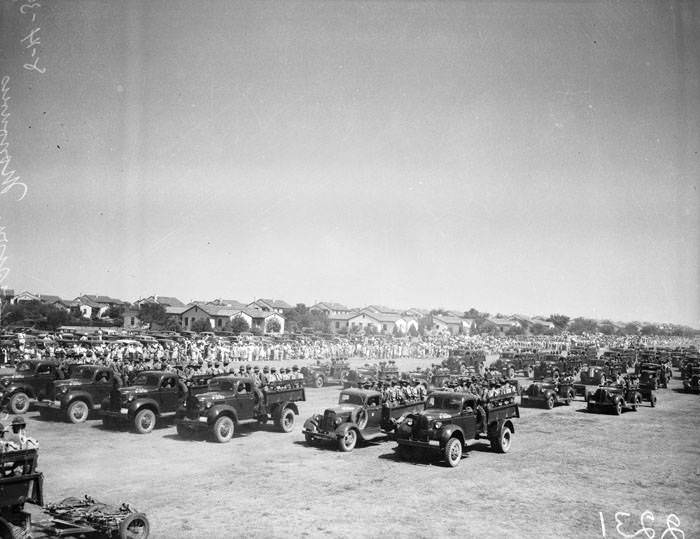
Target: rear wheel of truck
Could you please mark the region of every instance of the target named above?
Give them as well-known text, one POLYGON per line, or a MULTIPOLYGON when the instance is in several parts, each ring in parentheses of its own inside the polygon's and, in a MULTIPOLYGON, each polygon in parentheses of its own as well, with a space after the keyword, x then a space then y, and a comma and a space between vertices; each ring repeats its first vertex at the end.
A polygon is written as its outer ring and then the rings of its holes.
POLYGON ((547 409, 553 409, 555 404, 554 397, 550 395, 545 402, 545 405, 547 409))
POLYGON ((215 441, 222 443, 227 443, 232 439, 235 429, 235 425, 232 419, 227 416, 221 416, 215 421, 212 432, 215 441))
POLYGON ((131 513, 119 524, 119 535, 120 539, 148 539, 150 528, 149 522, 144 514, 140 513, 131 513))
POLYGON ((571 402, 575 400, 575 392, 572 387, 567 392, 567 396, 566 405, 570 405, 571 402))
POLYGON ((10 398, 9 405, 10 411, 14 414, 22 414, 26 413, 29 409, 29 398, 26 393, 21 391, 16 393, 10 398))
POLYGON ((621 415, 623 406, 621 401, 618 401, 616 404, 614 409, 615 415, 621 415))
POLYGON ((287 408, 281 412, 279 417, 276 422, 277 426, 282 432, 287 433, 291 432, 294 426, 295 422, 295 415, 293 409, 287 408))
POLYGON ((338 446, 340 451, 345 452, 349 452, 353 450, 357 444, 358 437, 357 432, 353 429, 348 429, 344 436, 343 436, 338 439, 338 446))
POLYGON ((323 387, 324 383, 324 379, 323 376, 319 375, 314 379, 314 385, 316 388, 320 388, 323 387))
POLYGON ((513 434, 509 427, 504 425, 501 429, 497 436, 492 439, 491 442, 492 447, 496 452, 501 453, 507 453, 510 448, 513 434))
POLYGON ((651 407, 655 407, 657 403, 657 397, 654 395, 653 395, 650 400, 650 403, 651 407))
POLYGON ((448 466, 451 467, 456 467, 460 463, 462 456, 462 442, 457 438, 451 438, 446 444, 443 451, 444 457, 448 466))
POLYGON ((156 423, 156 414, 150 409, 146 408, 139 411, 136 415, 134 419, 134 427, 137 432, 141 434, 147 434, 153 431, 155 427, 156 423))
POLYGON ((305 433, 305 440, 308 445, 313 445, 314 441, 314 438, 311 434, 305 433))
POLYGON ((81 400, 78 400, 71 402, 67 409, 66 414, 68 421, 75 424, 84 422, 87 420, 89 413, 89 409, 88 405, 85 401, 81 400))

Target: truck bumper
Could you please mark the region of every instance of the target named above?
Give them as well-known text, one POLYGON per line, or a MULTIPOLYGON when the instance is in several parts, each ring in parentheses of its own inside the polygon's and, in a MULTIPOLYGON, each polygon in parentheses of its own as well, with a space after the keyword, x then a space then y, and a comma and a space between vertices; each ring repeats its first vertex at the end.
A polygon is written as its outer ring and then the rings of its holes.
POLYGON ((305 429, 302 431, 304 435, 308 435, 312 437, 325 440, 334 441, 338 439, 339 437, 335 432, 315 431, 305 429))
POLYGON ((104 417, 108 417, 118 419, 128 420, 129 416, 127 408, 123 408, 118 411, 110 410, 101 410, 101 415, 104 417))
POLYGON ((177 420, 177 424, 178 424, 188 429, 193 431, 200 430, 205 430, 209 428, 207 417, 201 416, 196 419, 186 418, 188 417, 181 418, 177 420))
POLYGON ((403 439, 396 439, 399 445, 429 449, 433 448, 438 450, 440 447, 440 442, 437 440, 430 440, 426 442, 407 439, 401 438, 403 439))

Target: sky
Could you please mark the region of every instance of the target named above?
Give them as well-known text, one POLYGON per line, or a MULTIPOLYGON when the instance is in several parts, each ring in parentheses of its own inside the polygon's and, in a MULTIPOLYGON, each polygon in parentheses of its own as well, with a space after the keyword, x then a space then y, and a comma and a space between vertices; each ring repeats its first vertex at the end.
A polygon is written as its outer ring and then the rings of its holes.
POLYGON ((700 327, 700 86, 699 7, 694 2, 519 2, 257 1, 42 2, 39 7, 13 0, 0 0, 1 151, 0 244, 2 286, 72 299, 81 294, 103 294, 130 301, 155 293, 189 300, 279 298, 291 304, 336 301, 355 308, 369 304, 543 315, 556 313, 622 321, 672 322, 700 327))

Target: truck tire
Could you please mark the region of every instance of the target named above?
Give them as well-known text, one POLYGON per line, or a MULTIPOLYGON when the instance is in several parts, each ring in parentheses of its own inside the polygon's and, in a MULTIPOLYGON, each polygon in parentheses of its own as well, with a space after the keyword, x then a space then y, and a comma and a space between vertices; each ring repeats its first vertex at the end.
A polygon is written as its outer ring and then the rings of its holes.
POLYGON ((150 529, 149 521, 143 513, 131 513, 119 524, 119 539, 147 539, 149 535, 150 529))
POLYGON ((286 408, 282 410, 276 423, 281 432, 288 433, 292 431, 295 423, 295 416, 294 411, 290 408, 286 408))
POLYGON ((317 388, 322 388, 324 384, 324 379, 322 375, 317 375, 314 379, 314 386, 317 388))
POLYGON ((652 395, 651 400, 650 398, 650 403, 651 407, 655 407, 657 403, 657 399, 656 395, 652 395))
POLYGON ((76 400, 70 403, 66 411, 66 416, 68 421, 75 424, 84 422, 87 420, 89 413, 89 407, 87 403, 83 400, 76 400))
POLYGON ((338 439, 338 447, 341 452, 350 452, 354 449, 357 444, 358 436, 356 430, 351 428, 352 429, 348 429, 344 436, 343 436, 338 439))
POLYGON ((508 368, 508 375, 509 379, 513 379, 515 376, 515 370, 512 366, 508 368))
POLYGON ((314 441, 314 437, 310 434, 309 433, 305 433, 305 440, 308 445, 313 445, 314 441))
POLYGON ((140 434, 147 434, 153 431, 157 420, 155 412, 148 408, 140 409, 135 416, 133 424, 136 431, 140 434))
POLYGON ((446 442, 443 452, 444 457, 446 462, 449 467, 456 467, 460 463, 462 456, 462 442, 458 438, 454 437, 446 442))
POLYGON ((545 402, 545 407, 550 410, 554 408, 555 400, 554 402, 554 397, 550 395, 545 402))
POLYGON ((216 421, 212 429, 212 433, 215 441, 219 443, 226 443, 230 441, 233 436, 235 429, 234 421, 229 416, 221 416, 216 421))
POLYGON ((9 407, 10 411, 14 414, 22 414, 26 413, 29 409, 30 402, 27 394, 23 391, 19 391, 12 395, 9 402, 9 407))
POLYGON ((622 401, 618 401, 616 404, 614 409, 615 415, 621 415, 623 406, 622 405, 622 401))
POLYGON ((492 448, 499 453, 507 453, 510 449, 513 434, 509 427, 503 424, 500 431, 491 441, 492 448))

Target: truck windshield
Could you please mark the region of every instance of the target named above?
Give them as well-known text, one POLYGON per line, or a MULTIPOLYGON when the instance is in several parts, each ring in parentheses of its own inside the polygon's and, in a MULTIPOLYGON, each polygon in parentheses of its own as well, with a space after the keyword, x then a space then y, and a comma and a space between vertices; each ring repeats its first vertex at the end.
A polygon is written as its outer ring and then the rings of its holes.
POLYGON ((76 378, 85 379, 92 379, 93 373, 95 372, 94 369, 90 368, 81 368, 76 372, 74 377, 76 378))
POLYGON ((457 410, 461 410, 462 398, 458 396, 432 395, 428 397, 426 403, 425 408, 452 409, 457 410))
POLYGON ((208 385, 209 391, 234 391, 234 385, 235 381, 228 379, 221 378, 217 379, 216 378, 209 381, 208 385))
POLYGON ((160 376, 152 374, 138 374, 134 380, 133 385, 148 386, 156 386, 159 384, 160 376))
POLYGON ((361 405, 363 404, 363 400, 361 395, 352 393, 347 393, 341 392, 339 399, 339 404, 354 404, 361 405))
POLYGON ((16 367, 16 372, 28 372, 33 371, 32 365, 31 363, 23 362, 24 363, 19 363, 16 367))

